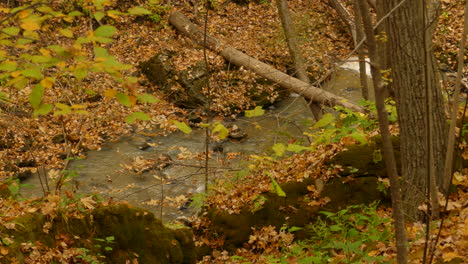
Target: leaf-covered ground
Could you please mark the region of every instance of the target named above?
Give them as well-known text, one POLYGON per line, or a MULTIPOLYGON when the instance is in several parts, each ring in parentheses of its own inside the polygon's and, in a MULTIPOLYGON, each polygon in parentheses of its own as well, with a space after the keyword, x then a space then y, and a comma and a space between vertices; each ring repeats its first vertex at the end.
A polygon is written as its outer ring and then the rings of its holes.
MULTIPOLYGON (((167 22, 168 15, 175 10, 181 11, 202 28, 205 9, 195 1, 139 1, 103 1, 105 17, 99 21, 92 15, 101 11, 90 1, 58 1, 49 1, 49 8, 68 14, 78 8, 87 15, 74 18, 73 23, 66 20, 70 17, 53 17, 36 29, 34 23, 21 22, 21 17, 12 18, 10 1, 0 3, 0 21, 7 23, 1 28, 19 26, 25 31, 32 28, 37 35, 37 41, 25 45, 0 46, 0 55, 21 58, 21 54, 34 53, 48 54, 40 48, 58 44, 75 56, 85 57, 90 64, 95 62, 93 45, 75 46, 75 39, 107 23, 117 29, 110 43, 100 43, 118 62, 132 66, 120 71, 123 77, 137 77, 138 83, 117 82, 115 77, 103 72, 90 72, 82 79, 67 75, 58 75, 53 85, 45 89, 42 102, 55 104, 56 111, 60 110, 59 104, 75 106, 68 115, 33 116, 31 104, 32 82, 19 89, 9 86, 3 79, 0 83, 0 95, 8 98, 0 101, 0 179, 5 180, 13 176, 25 177, 43 167, 49 169, 66 167, 65 158, 75 156, 85 157, 87 149, 99 149, 105 141, 112 141, 125 134, 140 133, 147 135, 162 135, 177 130, 171 120, 183 121, 189 112, 170 103, 169 97, 147 81, 136 66, 163 50, 176 51, 176 70, 183 70, 203 60, 203 50, 187 38, 177 33, 167 22), (120 92, 134 97, 148 92, 159 100, 149 104, 129 102, 130 107, 124 105, 115 95, 120 92), (146 112, 150 120, 129 124, 124 120, 131 112, 146 112), (139 5, 151 10, 154 15, 147 15, 135 8, 139 5), (108 10, 116 10, 127 14, 109 13, 108 10)), ((274 2, 262 1, 239 5, 229 1, 214 1, 215 5, 209 14, 208 32, 247 54, 284 71, 289 71, 291 65, 274 2)), ((352 50, 352 40, 341 21, 324 1, 288 0, 299 33, 301 49, 306 60, 312 80, 318 80, 352 50)), ((269 169, 279 183, 311 177, 327 177, 335 173, 319 165, 344 147, 341 143, 330 146, 319 147, 319 152, 298 154, 280 161, 271 161, 257 156, 256 166, 241 183, 231 184, 222 181, 214 189, 214 194, 209 205, 235 212, 261 192, 271 190, 271 180, 263 171, 269 169)), ((248 71, 228 71, 223 59, 208 50, 208 58, 212 72, 211 85, 215 90, 212 107, 220 113, 218 120, 233 116, 242 111, 254 107, 247 94, 257 77, 248 71), (234 78, 237 85, 231 85, 234 78)), ((452 194, 436 257, 447 262, 456 258, 466 259, 468 235, 467 184, 467 171, 462 171, 454 178, 459 191, 452 194)), ((436 55, 448 69, 455 69, 455 59, 462 30, 463 10, 461 1, 442 1, 443 7, 437 33, 434 39, 436 55)), ((27 201, 17 202, 2 199, 0 212, 2 224, 27 212, 40 212, 51 217, 59 203, 51 198, 43 203, 36 205, 27 201)), ((280 246, 287 249, 291 244, 290 236, 272 230, 265 230, 262 239, 273 242, 259 250, 240 249, 237 254, 255 263, 268 263, 262 253, 281 255, 280 246)), ((412 261, 417 264, 421 257, 423 227, 416 224, 407 228, 410 232, 412 261)), ((234 260, 224 252, 215 252, 215 258, 205 261, 209 263, 227 263, 234 260)), ((80 205, 86 209, 94 208, 94 201, 83 197, 79 203, 70 203, 71 207, 80 205)), ((70 59, 62 67, 58 65, 55 70, 68 69, 77 74, 76 62, 70 59)), ((389 259, 394 259, 394 248, 390 244, 380 251, 389 259)), ((264 84, 259 88, 275 96, 273 86, 264 84)), ((0 256, 8 250, 3 240, 0 249, 0 256)), ((18 2, 28 6, 32 1, 23 0, 18 2)), ((77 254, 63 249, 60 254, 77 254)), ((379 214, 389 216, 390 212, 382 210, 379 214)), ((259 239, 252 239, 251 245, 258 243, 259 239)), ((289 263, 295 263, 296 259, 288 259, 289 263)), ((51 250, 49 254, 58 254, 51 250)))

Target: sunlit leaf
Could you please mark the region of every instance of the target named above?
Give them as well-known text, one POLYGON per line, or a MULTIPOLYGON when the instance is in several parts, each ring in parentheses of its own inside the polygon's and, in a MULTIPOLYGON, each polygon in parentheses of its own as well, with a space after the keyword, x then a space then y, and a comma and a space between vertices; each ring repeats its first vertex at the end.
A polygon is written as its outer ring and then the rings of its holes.
POLYGON ((35 116, 40 115, 44 115, 48 114, 52 109, 54 107, 50 104, 41 104, 38 108, 34 110, 34 114, 35 116))
POLYGON ((29 99, 29 101, 33 107, 35 109, 39 108, 39 107, 41 103, 44 91, 44 87, 40 84, 36 84, 38 85, 35 85, 31 92, 29 99))
POLYGON ((98 21, 102 20, 103 17, 104 19, 105 15, 103 12, 97 12, 95 13, 94 14, 94 18, 98 21))
POLYGON ((272 148, 275 153, 275 155, 279 156, 279 157, 283 156, 286 150, 286 146, 284 144, 280 143, 275 143, 277 144, 274 144, 272 148))
POLYGON ((182 122, 177 121, 175 120, 170 121, 181 131, 186 134, 190 134, 192 130, 188 125, 182 122))
POLYGON ((62 35, 69 38, 73 38, 74 36, 73 31, 72 31, 69 29, 60 29, 59 31, 61 35, 62 35))
POLYGON ((139 6, 135 7, 134 7, 128 10, 128 13, 132 15, 148 15, 153 13, 151 11, 139 6))
POLYGON ((104 96, 109 98, 113 98, 116 97, 116 96, 118 92, 114 89, 108 89, 104 92, 104 96))
POLYGON ((312 128, 320 128, 326 126, 331 123, 335 120, 335 118, 332 114, 328 113, 324 115, 323 116, 319 121, 318 121, 314 124, 312 128))
POLYGON ((3 71, 15 71, 17 68, 17 62, 13 61, 5 60, 7 61, 3 61, 0 65, 0 70, 3 71))
POLYGON ((117 100, 123 105, 127 107, 133 106, 132 105, 132 104, 128 95, 124 93, 117 93, 116 96, 117 100))
POLYGON ((29 68, 22 71, 22 75, 26 77, 29 77, 37 79, 42 79, 43 77, 43 76, 39 67, 35 67, 33 68, 29 68))
POLYGON ((118 30, 114 27, 109 25, 104 25, 99 27, 94 31, 94 35, 98 37, 110 37, 118 30))
POLYGON ((254 107, 256 108, 252 110, 246 110, 245 112, 245 116, 248 117, 253 117, 260 116, 264 115, 265 111, 266 110, 263 110, 261 106, 256 106, 258 107, 254 107))
POLYGON ((289 151, 296 152, 294 153, 299 153, 306 150, 313 150, 313 147, 308 147, 296 144, 288 144, 287 149, 289 151))
POLYGON ((21 28, 25 30, 30 30, 32 31, 37 30, 41 28, 41 17, 40 17, 36 15, 31 15, 24 19, 23 19, 20 25, 21 28))
POLYGON ((218 133, 218 137, 221 139, 225 139, 228 135, 229 134, 229 130, 222 124, 218 122, 216 122, 213 127, 212 132, 214 133, 218 133))
POLYGON ((140 102, 145 103, 154 103, 159 102, 159 99, 155 98, 154 96, 150 94, 144 93, 145 94, 141 94, 137 95, 137 98, 140 102))
POLYGON ((77 65, 77 67, 73 70, 73 74, 78 80, 82 80, 87 77, 88 73, 88 69, 87 69, 86 65, 77 65))
POLYGON ((366 134, 364 132, 360 131, 354 131, 354 132, 349 135, 349 136, 358 141, 362 144, 365 144, 367 142, 366 138, 366 134))
POLYGON ((55 82, 55 79, 50 77, 48 77, 44 78, 44 79, 40 81, 40 84, 45 88, 52 88, 55 82))
POLYGON ((270 177, 271 183, 271 192, 276 194, 281 197, 286 197, 286 193, 283 191, 281 187, 272 176, 269 172, 268 175, 270 177))
POLYGON ((8 27, 3 29, 2 28, 2 32, 6 33, 7 35, 14 36, 18 35, 19 31, 20 33, 20 28, 16 27, 8 27))
POLYGON ((135 112, 125 117, 125 121, 130 124, 136 121, 136 120, 140 120, 144 121, 151 120, 151 118, 146 114, 142 112, 135 112))

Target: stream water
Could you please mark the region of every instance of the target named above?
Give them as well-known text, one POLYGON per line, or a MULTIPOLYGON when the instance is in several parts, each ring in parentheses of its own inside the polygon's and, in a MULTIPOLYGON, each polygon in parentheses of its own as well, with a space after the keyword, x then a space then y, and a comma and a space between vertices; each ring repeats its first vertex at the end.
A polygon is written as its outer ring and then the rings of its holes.
MULTIPOLYGON (((104 145, 101 150, 89 151, 86 159, 70 162, 69 171, 75 171, 77 175, 69 187, 78 193, 96 193, 108 198, 127 201, 132 205, 148 209, 165 222, 174 220, 183 215, 187 216, 193 214, 192 209, 181 209, 180 205, 185 203, 193 195, 204 191, 204 161, 197 157, 205 150, 205 131, 201 129, 195 129, 189 134, 178 132, 162 137, 151 137, 140 135, 135 135, 123 137, 116 142, 110 142, 104 145), (159 170, 150 170, 141 174, 137 174, 124 168, 125 164, 130 164, 136 160, 156 160, 162 155, 172 160, 172 164, 159 170), (151 146, 142 151, 141 145, 151 146), (161 209, 162 197, 164 202, 161 209)), ((215 150, 210 161, 210 178, 223 177, 227 171, 235 171, 240 169, 246 156, 270 151, 273 144, 281 142, 286 143, 292 139, 307 142, 311 139, 306 138, 303 133, 313 121, 313 117, 305 100, 301 97, 289 97, 268 109, 263 116, 251 118, 242 117, 234 121, 225 122, 224 125, 234 125, 240 128, 247 136, 243 141, 237 142, 227 140, 216 144, 215 150)), ((355 102, 359 101, 361 97, 361 92, 359 88, 359 75, 355 69, 355 64, 351 68, 347 67, 340 68, 323 88, 355 102)), ((32 177, 23 183, 35 185, 22 191, 24 197, 37 197, 43 194, 37 177, 32 177)))

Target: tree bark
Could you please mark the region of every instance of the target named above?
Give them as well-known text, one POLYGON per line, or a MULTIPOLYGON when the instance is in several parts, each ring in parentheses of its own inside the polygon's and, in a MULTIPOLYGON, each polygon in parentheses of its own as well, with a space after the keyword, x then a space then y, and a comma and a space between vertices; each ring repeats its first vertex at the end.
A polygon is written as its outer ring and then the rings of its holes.
MULTIPOLYGON (((299 50, 297 40, 296 34, 294 30, 289 8, 286 0, 276 0, 277 7, 285 36, 288 46, 289 52, 293 61, 294 67, 296 71, 296 75, 302 82, 310 83, 303 58, 299 50)), ((316 120, 319 120, 322 116, 322 110, 319 104, 312 102, 311 101, 310 108, 316 120)))
POLYGON ((357 112, 365 112, 363 108, 355 104, 350 102, 346 99, 311 85, 277 70, 270 66, 239 51, 222 42, 211 36, 206 36, 206 43, 204 40, 204 35, 202 31, 188 20, 182 13, 175 11, 170 15, 169 20, 172 25, 178 30, 188 36, 197 43, 206 47, 222 56, 227 60, 235 65, 243 67, 252 71, 267 79, 276 83, 285 88, 289 89, 310 99, 315 102, 325 105, 330 106, 340 105, 357 112))
MULTIPOLYGON (((428 98, 425 91, 425 60, 423 31, 426 24, 423 18, 423 11, 425 7, 421 1, 407 1, 389 17, 384 24, 388 39, 386 45, 389 64, 391 71, 392 85, 394 89, 397 106, 400 128, 403 187, 403 199, 405 212, 410 219, 417 220, 419 213, 418 207, 426 201, 427 187, 429 183, 427 179, 429 149, 425 141, 430 140, 433 148, 433 156, 434 172, 439 189, 445 191, 446 181, 443 175, 447 136, 448 129, 444 112, 444 104, 438 80, 437 70, 434 66, 434 56, 428 56, 428 62, 430 69, 427 83, 433 107, 428 114, 426 107, 426 102, 428 98), (431 137, 427 139, 427 129, 431 129, 431 137), (431 126, 426 120, 425 115, 429 115, 431 126)), ((401 0, 379 0, 385 13, 389 12, 401 0)), ((427 33, 432 36, 432 32, 427 33)))
POLYGON ((386 168, 390 183, 393 213, 396 236, 397 260, 398 264, 406 264, 408 255, 406 230, 405 227, 405 218, 403 212, 399 181, 398 176, 397 169, 389 127, 388 114, 385 105, 385 88, 380 69, 376 43, 368 6, 366 0, 358 0, 358 5, 361 12, 363 25, 367 39, 372 74, 379 122, 379 126, 382 137, 383 145, 383 151, 386 168))
MULTIPOLYGON (((361 92, 362 96, 365 100, 369 100, 368 83, 367 81, 366 66, 364 51, 363 45, 362 47, 358 47, 359 70, 360 76, 361 92)), ((358 0, 353 0, 353 4, 355 15, 356 38, 356 43, 360 43, 364 36, 363 33, 363 28, 361 21, 362 21, 361 16, 362 18, 361 9, 360 11, 358 0)))

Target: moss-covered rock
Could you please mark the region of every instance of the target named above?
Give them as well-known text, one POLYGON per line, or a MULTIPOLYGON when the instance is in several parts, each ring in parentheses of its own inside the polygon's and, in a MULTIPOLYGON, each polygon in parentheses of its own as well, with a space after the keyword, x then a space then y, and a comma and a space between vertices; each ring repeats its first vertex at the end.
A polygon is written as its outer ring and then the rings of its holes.
POLYGON ((155 218, 153 214, 142 209, 132 208, 126 205, 116 205, 99 207, 91 212, 78 217, 68 216, 64 213, 55 217, 46 234, 44 227, 49 220, 47 216, 40 213, 30 213, 14 219, 15 229, 8 229, 4 226, 0 226, 0 234, 13 239, 14 243, 8 244, 8 254, 0 259, 0 263, 11 263, 14 258, 21 262, 27 258, 29 253, 21 250, 21 243, 30 242, 41 245, 45 248, 55 248, 60 246, 59 242, 63 243, 66 236, 67 247, 86 248, 91 255, 102 256, 102 263, 127 263, 133 259, 137 259, 139 263, 157 264, 170 263, 195 263, 195 253, 192 233, 189 229, 172 230, 165 227, 160 220, 155 218))
MULTIPOLYGON (((336 212, 350 205, 359 204, 369 204, 377 200, 388 200, 388 197, 378 190, 378 181, 376 177, 367 177, 365 178, 358 178, 348 182, 343 183, 341 178, 335 178, 326 183, 320 196, 330 198, 330 202, 323 206, 311 206, 309 203, 308 190, 307 186, 315 184, 315 180, 309 179, 302 182, 289 182, 281 185, 281 187, 286 194, 286 197, 281 197, 273 193, 265 193, 261 195, 265 198, 265 202, 258 210, 254 210, 249 206, 244 206, 240 214, 230 214, 226 211, 212 208, 207 212, 207 217, 210 221, 209 232, 213 238, 224 240, 223 248, 229 251, 233 252, 249 240, 253 226, 257 229, 267 226, 274 226, 279 230, 283 225, 299 227, 303 227, 316 220, 319 211, 329 211, 336 212)), ((295 232, 296 238, 301 239, 305 239, 306 235, 305 231, 295 232)))
MULTIPOLYGON (((348 146, 346 150, 339 153, 330 160, 327 164, 334 165, 338 165, 342 166, 343 170, 340 174, 342 176, 347 176, 352 174, 355 177, 365 177, 369 176, 386 177, 386 173, 385 164, 383 160, 382 141, 380 137, 375 137, 370 139, 368 144, 348 146)), ((400 148, 399 143, 400 145, 399 137, 392 137, 392 142, 397 163, 397 168, 400 168, 400 154, 399 150, 400 148)))

